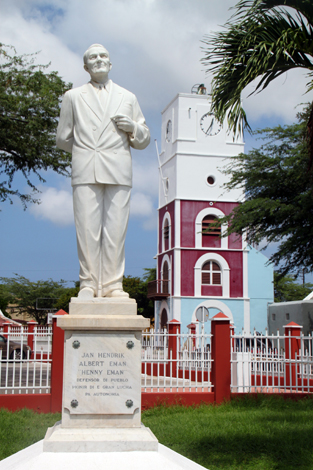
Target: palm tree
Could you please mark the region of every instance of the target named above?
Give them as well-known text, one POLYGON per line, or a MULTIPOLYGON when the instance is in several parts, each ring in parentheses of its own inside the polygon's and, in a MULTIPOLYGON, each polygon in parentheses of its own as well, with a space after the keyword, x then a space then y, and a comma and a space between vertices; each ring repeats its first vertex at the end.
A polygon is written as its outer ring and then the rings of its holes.
MULTIPOLYGON (((277 77, 287 71, 299 67, 308 70, 309 81, 307 85, 307 91, 313 90, 313 4, 312 0, 240 0, 235 7, 236 12, 224 26, 225 30, 206 36, 203 42, 207 45, 203 48, 206 56, 201 60, 207 68, 207 72, 213 72, 212 89, 212 110, 221 123, 227 115, 229 127, 235 132, 240 132, 243 124, 244 128, 250 129, 245 112, 241 105, 241 93, 248 84, 259 77, 257 85, 253 93, 263 90, 277 77)), ((311 146, 311 158, 313 155, 312 122, 312 114, 308 126, 308 136, 311 146)))

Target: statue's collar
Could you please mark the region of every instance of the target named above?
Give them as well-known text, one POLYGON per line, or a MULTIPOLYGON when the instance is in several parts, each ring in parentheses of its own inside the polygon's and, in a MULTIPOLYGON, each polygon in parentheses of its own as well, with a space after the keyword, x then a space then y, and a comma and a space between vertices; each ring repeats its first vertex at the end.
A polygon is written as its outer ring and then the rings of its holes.
POLYGON ((92 80, 91 79, 89 83, 93 86, 93 87, 98 89, 104 87, 105 87, 108 92, 110 91, 111 80, 108 79, 105 83, 99 83, 92 80))

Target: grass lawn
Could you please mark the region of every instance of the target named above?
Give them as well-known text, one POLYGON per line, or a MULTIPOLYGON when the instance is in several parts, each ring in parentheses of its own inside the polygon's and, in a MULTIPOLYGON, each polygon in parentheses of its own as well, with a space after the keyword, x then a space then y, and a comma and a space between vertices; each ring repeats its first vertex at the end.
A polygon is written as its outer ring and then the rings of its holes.
POLYGON ((277 397, 260 397, 256 399, 251 398, 232 402, 218 407, 205 405, 196 408, 170 407, 160 407, 149 410, 143 413, 143 421, 154 433, 160 442, 201 465, 211 470, 225 469, 230 470, 306 470, 313 469, 313 399, 302 400, 298 402, 286 401, 277 397))
MULTIPOLYGON (((145 425, 150 427, 160 442, 211 470, 308 470, 313 469, 313 398, 296 402, 283 400, 278 397, 260 397, 256 399, 251 398, 231 402, 220 406, 204 405, 192 408, 160 406, 142 413, 142 419, 145 425)), ((47 428, 60 419, 60 414, 37 414, 28 410, 23 410, 13 413, 0 409, 0 460, 43 438, 47 428)))
POLYGON ((0 409, 0 460, 1 460, 11 455, 40 440, 44 437, 48 427, 52 426, 61 419, 61 414, 39 414, 27 409, 25 409, 15 412, 11 412, 4 409, 0 409))

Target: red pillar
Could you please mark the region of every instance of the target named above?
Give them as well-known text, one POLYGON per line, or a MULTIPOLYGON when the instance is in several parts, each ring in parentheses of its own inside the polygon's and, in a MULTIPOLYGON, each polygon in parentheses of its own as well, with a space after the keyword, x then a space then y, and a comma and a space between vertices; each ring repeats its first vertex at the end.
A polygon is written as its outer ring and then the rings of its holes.
MULTIPOLYGON (((54 316, 53 320, 52 331, 52 354, 51 377, 51 412, 61 412, 62 408, 63 377, 64 346, 64 331, 56 325, 57 320, 54 316)), ((54 315, 68 315, 64 310, 60 310, 54 315)))
POLYGON ((180 330, 181 324, 178 320, 174 319, 168 322, 168 358, 172 360, 167 364, 167 373, 168 375, 172 374, 172 377, 177 377, 178 361, 179 357, 180 343, 180 330))
POLYGON ((31 349, 33 355, 34 349, 34 333, 35 327, 38 323, 36 321, 32 320, 28 322, 27 323, 28 327, 27 344, 31 349))
POLYGON ((192 345, 194 351, 196 347, 196 329, 197 325, 194 323, 190 323, 192 324, 187 325, 187 327, 190 331, 190 335, 192 338, 192 345))
POLYGON ((231 364, 230 359, 231 359, 230 336, 230 321, 228 317, 220 312, 213 317, 211 323, 212 343, 211 348, 212 366, 211 379, 214 389, 214 399, 215 403, 221 403, 226 400, 230 400, 231 369, 231 364))
POLYGON ((8 335, 9 328, 11 325, 11 323, 10 322, 7 322, 3 324, 3 337, 4 335, 7 339, 8 335))
POLYGON ((286 369, 286 385, 292 388, 296 387, 297 374, 297 370, 295 362, 295 357, 299 355, 299 352, 301 348, 301 339, 300 341, 301 330, 303 327, 294 322, 290 322, 289 324, 284 326, 285 332, 285 347, 286 369))

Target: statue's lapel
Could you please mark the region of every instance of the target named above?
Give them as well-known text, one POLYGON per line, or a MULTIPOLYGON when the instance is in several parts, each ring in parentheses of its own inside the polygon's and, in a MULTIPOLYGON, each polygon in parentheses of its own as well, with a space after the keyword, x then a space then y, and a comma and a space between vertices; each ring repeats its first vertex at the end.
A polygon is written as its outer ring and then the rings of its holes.
POLYGON ((101 134, 109 124, 111 122, 111 118, 118 113, 118 110, 123 100, 123 94, 120 88, 115 85, 112 81, 110 81, 109 94, 107 104, 105 110, 103 122, 101 128, 101 134))
POLYGON ((104 112, 97 96, 95 88, 93 87, 91 83, 87 83, 83 88, 81 92, 81 96, 84 101, 91 110, 97 117, 100 121, 103 121, 104 115, 103 117, 104 112))

